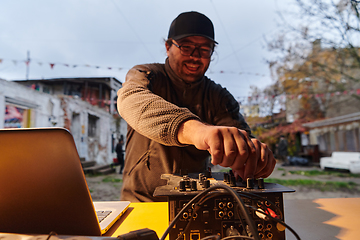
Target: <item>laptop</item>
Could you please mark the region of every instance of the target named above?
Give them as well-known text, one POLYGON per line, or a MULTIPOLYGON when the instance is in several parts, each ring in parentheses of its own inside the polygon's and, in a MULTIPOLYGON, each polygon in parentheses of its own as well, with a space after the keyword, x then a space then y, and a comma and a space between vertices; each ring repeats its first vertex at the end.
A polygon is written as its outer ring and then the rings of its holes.
POLYGON ((70 132, 63 128, 30 128, 26 129, 0 129, 0 232, 27 234, 47 234, 54 232, 59 235, 72 235, 101 236, 116 222, 129 206, 130 202, 124 201, 93 202, 88 188, 74 140, 70 132), (100 222, 96 214, 97 211, 102 211, 104 215, 109 215, 100 222))

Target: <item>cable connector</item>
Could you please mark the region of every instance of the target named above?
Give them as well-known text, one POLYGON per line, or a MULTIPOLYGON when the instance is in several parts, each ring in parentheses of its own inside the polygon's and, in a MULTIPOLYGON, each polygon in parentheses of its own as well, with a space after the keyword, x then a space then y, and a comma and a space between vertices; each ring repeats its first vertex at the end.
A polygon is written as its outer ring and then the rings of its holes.
POLYGON ((256 215, 261 219, 268 220, 268 219, 267 215, 271 216, 271 217, 279 219, 279 217, 272 209, 268 208, 266 208, 265 212, 263 209, 259 208, 256 211, 256 215))
POLYGON ((122 240, 159 240, 159 239, 155 231, 147 228, 145 228, 143 229, 137 230, 129 232, 129 233, 117 236, 117 239, 122 240))

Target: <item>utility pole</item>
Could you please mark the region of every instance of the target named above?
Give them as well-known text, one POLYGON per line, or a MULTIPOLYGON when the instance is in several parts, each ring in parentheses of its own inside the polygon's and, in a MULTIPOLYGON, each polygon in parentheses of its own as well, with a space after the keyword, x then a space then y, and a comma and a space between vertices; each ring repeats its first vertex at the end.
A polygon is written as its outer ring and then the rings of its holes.
POLYGON ((30 51, 27 51, 27 55, 26 66, 26 80, 28 80, 29 76, 29 72, 30 58, 30 51))

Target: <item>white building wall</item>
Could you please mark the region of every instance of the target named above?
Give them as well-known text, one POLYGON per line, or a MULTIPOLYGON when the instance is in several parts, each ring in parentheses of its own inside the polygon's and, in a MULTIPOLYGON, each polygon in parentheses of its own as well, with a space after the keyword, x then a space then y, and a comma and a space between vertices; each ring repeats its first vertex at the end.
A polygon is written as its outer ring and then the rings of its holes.
POLYGON ((80 158, 83 158, 88 161, 96 161, 99 165, 112 163, 114 157, 116 156, 112 150, 112 136, 116 137, 122 134, 126 137, 127 126, 125 121, 121 119, 120 129, 116 129, 116 122, 114 116, 103 109, 92 105, 80 99, 62 95, 52 95, 40 92, 13 82, 0 79, 0 128, 4 128, 5 111, 5 107, 8 101, 18 106, 31 109, 31 122, 30 127, 63 127, 69 129, 74 138, 80 158), (88 130, 89 114, 97 117, 97 134, 93 137, 88 137, 88 130))
MULTIPOLYGON (((64 116, 65 127, 69 128, 74 137, 75 142, 77 146, 80 157, 88 161, 96 161, 99 165, 112 163, 114 156, 112 149, 112 136, 117 130, 115 120, 111 114, 101 108, 92 105, 80 99, 67 96, 59 96, 61 99, 61 106, 64 116), (97 118, 96 131, 96 136, 88 136, 89 126, 89 116, 93 116, 97 118), (80 120, 78 124, 73 122, 78 120, 74 119, 74 115, 78 115, 80 120), (74 126, 78 126, 75 129, 74 126)), ((126 132, 120 134, 126 134, 126 132)))
POLYGON ((0 124, 0 129, 3 128, 4 128, 5 110, 5 97, 4 93, 5 87, 2 83, 2 81, 0 78, 0 121, 1 119, 0 124))
POLYGON ((0 128, 4 128, 5 108, 6 104, 10 104, 18 106, 24 108, 31 109, 31 120, 30 127, 52 127, 54 119, 59 119, 59 116, 62 114, 60 108, 60 102, 58 98, 54 96, 33 90, 16 83, 4 80, 0 80, 0 128))

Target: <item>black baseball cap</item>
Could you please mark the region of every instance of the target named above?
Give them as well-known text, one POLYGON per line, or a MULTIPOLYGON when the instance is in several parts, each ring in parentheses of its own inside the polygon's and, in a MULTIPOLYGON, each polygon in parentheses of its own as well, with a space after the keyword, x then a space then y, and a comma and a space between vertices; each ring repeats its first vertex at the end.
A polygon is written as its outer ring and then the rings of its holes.
POLYGON ((193 36, 202 36, 207 38, 211 40, 217 44, 214 38, 214 27, 211 21, 208 17, 198 12, 192 11, 190 12, 185 12, 178 15, 171 23, 168 35, 168 39, 173 38, 171 39, 178 40, 186 37, 193 36))

